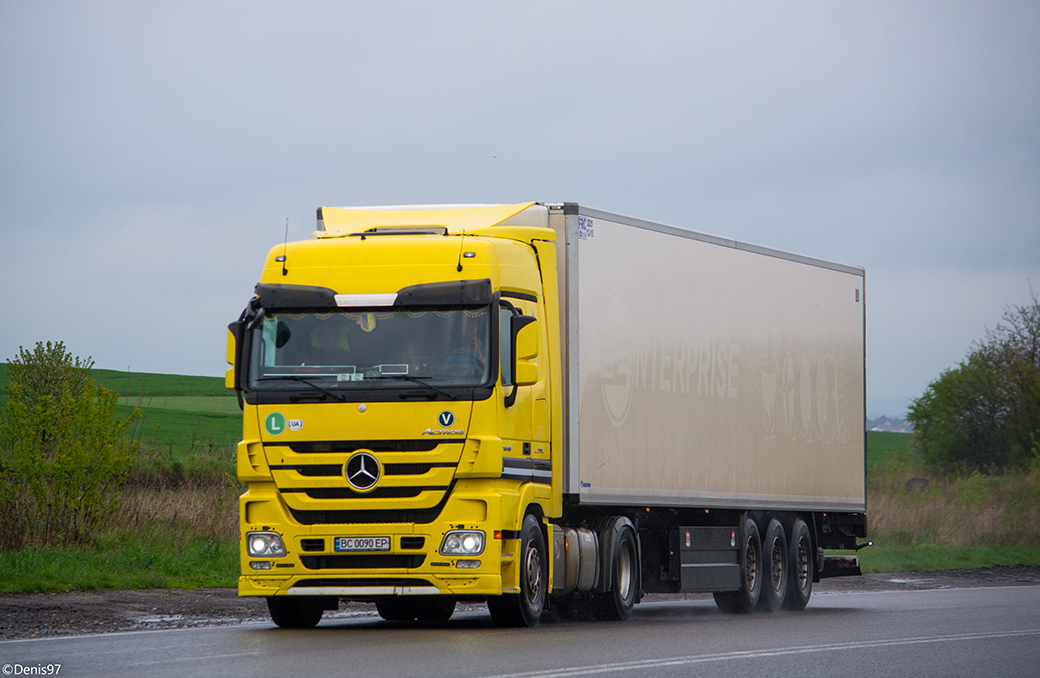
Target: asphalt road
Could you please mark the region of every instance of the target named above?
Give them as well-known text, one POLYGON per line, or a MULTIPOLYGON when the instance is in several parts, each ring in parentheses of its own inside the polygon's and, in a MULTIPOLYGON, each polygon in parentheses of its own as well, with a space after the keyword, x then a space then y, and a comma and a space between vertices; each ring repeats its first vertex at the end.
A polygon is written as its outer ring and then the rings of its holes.
POLYGON ((852 592, 815 595, 805 612, 735 616, 720 614, 709 599, 685 601, 674 599, 641 604, 627 623, 606 623, 553 620, 534 629, 496 629, 483 609, 471 606, 442 626, 387 623, 370 613, 339 613, 311 631, 280 630, 267 623, 0 642, 3 675, 107 676, 111 675, 184 676, 236 675, 251 676, 480 676, 536 678, 554 676, 727 676, 738 675, 797 676, 1032 676, 1040 675, 1040 585, 888 592, 852 592))

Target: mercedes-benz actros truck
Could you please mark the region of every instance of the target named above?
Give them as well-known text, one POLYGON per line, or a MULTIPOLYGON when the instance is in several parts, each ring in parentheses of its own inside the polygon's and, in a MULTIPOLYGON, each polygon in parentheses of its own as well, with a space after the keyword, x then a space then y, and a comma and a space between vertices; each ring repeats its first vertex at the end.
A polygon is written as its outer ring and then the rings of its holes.
POLYGON ((237 474, 247 488, 240 500, 241 595, 265 597, 275 624, 309 628, 343 600, 372 602, 385 620, 446 620, 458 601, 484 601, 497 625, 535 626, 549 609, 623 620, 648 592, 710 592, 724 612, 804 608, 819 578, 860 573, 856 553, 865 537, 865 274, 860 269, 568 203, 533 204, 320 208, 313 237, 272 247, 245 311, 229 326, 226 385, 236 391, 244 412, 243 440, 237 445, 237 474))

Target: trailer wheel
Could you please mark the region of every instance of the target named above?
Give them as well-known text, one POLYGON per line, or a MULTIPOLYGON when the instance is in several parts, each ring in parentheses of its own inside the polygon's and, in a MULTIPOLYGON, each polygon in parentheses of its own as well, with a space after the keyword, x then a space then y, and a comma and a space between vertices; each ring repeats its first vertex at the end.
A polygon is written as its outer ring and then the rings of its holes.
POLYGON ((500 626, 534 626, 538 624, 546 604, 548 580, 548 563, 546 543, 538 519, 529 513, 524 519, 521 531, 521 544, 519 564, 520 570, 520 593, 488 597, 488 605, 493 621, 500 626))
POLYGON ((761 595, 763 566, 762 559, 762 545, 756 523, 749 518, 744 518, 740 531, 741 537, 741 547, 739 555, 739 562, 741 570, 741 587, 738 591, 717 592, 713 594, 716 604, 721 611, 729 613, 745 613, 751 611, 758 603, 761 595))
POLYGON ((613 543, 612 552, 609 556, 611 560, 611 591, 598 595, 597 617, 607 620, 621 621, 629 619, 637 597, 639 586, 639 558, 635 533, 629 524, 622 524, 613 543))
POLYGON ((787 538, 783 527, 777 519, 773 518, 769 522, 763 542, 765 573, 763 589, 759 603, 762 608, 770 611, 780 609, 787 595, 789 579, 789 567, 787 538))
POLYGON ((319 597, 305 597, 269 596, 267 600, 268 609, 273 622, 279 627, 288 628, 312 628, 318 624, 326 607, 325 601, 319 597))
POLYGON ((805 522, 800 518, 793 524, 789 544, 789 576, 786 596, 783 603, 783 609, 797 611, 805 608, 811 596, 813 583, 813 570, 815 563, 810 530, 805 522))

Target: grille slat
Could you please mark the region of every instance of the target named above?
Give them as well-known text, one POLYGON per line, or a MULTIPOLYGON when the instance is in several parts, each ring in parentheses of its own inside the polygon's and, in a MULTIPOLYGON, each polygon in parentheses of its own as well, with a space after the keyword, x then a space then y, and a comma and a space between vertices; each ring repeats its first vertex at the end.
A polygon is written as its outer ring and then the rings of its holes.
POLYGON ((376 440, 354 441, 302 441, 280 444, 288 447, 298 454, 343 453, 352 453, 359 450, 367 450, 373 452, 425 452, 432 451, 441 445, 463 443, 465 439, 426 439, 424 440, 376 440))
POLYGON ((444 491, 448 486, 437 486, 435 487, 386 487, 363 493, 346 488, 319 488, 296 490, 285 489, 281 492, 301 492, 313 499, 375 499, 398 498, 415 498, 425 491, 444 491))
POLYGON ((413 555, 379 554, 381 555, 339 555, 317 556, 302 556, 300 560, 304 567, 312 570, 335 569, 374 568, 381 569, 404 568, 416 568, 421 566, 425 560, 425 554, 413 555))

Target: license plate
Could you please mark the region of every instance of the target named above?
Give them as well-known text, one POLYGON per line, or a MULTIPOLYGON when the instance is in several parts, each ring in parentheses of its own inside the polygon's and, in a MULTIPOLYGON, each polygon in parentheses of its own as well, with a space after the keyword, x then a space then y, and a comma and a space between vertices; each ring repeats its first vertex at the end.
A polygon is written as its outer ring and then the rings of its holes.
POLYGON ((389 551, 391 544, 389 537, 337 537, 334 541, 334 551, 339 552, 366 551, 389 551))

